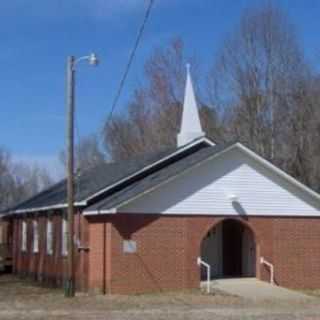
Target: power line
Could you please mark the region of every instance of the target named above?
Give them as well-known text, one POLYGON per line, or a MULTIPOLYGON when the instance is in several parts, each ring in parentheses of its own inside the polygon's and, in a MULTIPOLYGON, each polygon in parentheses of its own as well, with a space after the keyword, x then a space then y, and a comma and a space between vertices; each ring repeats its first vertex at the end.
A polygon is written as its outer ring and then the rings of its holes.
POLYGON ((107 126, 112 118, 114 111, 116 108, 120 97, 131 66, 136 52, 140 42, 147 22, 151 12, 151 10, 154 4, 154 0, 150 0, 147 8, 145 14, 143 21, 139 29, 136 40, 129 56, 129 59, 125 68, 125 70, 120 82, 119 87, 114 98, 110 112, 105 123, 105 126, 107 126))
MULTIPOLYGON (((152 8, 154 4, 155 0, 149 0, 149 3, 147 8, 141 25, 138 31, 138 33, 133 47, 130 53, 129 58, 127 63, 117 91, 112 104, 110 112, 105 123, 105 126, 107 126, 111 120, 115 109, 116 109, 118 102, 120 97, 132 64, 137 50, 139 46, 145 27, 150 15, 152 8)), ((80 143, 80 139, 79 128, 77 118, 75 120, 76 133, 78 141, 78 143, 80 143)), ((77 169, 81 172, 80 168, 77 169)))

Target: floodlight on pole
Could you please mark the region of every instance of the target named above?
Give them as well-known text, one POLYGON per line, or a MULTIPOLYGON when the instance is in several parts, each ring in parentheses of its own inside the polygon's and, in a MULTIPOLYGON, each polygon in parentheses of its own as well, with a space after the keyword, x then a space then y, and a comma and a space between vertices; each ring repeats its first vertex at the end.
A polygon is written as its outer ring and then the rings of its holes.
POLYGON ((79 58, 74 60, 72 68, 74 69, 75 67, 80 61, 87 60, 89 64, 93 66, 97 66, 99 62, 99 61, 96 54, 95 53, 91 53, 90 55, 83 56, 79 58))
POLYGON ((95 66, 97 66, 99 62, 99 61, 96 55, 94 54, 96 53, 91 53, 89 57, 89 64, 95 66))

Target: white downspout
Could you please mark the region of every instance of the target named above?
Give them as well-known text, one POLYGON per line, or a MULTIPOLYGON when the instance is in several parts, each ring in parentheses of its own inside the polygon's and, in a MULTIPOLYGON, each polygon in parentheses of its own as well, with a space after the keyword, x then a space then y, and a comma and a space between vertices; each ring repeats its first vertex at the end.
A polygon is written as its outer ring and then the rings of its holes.
POLYGON ((201 259, 201 257, 198 257, 197 260, 197 265, 199 266, 203 265, 207 270, 207 293, 210 293, 210 289, 211 273, 211 269, 210 265, 201 259))
POLYGON ((270 282, 273 286, 275 284, 274 279, 274 268, 273 264, 272 264, 264 259, 264 257, 261 257, 260 259, 260 263, 266 265, 270 270, 270 282))

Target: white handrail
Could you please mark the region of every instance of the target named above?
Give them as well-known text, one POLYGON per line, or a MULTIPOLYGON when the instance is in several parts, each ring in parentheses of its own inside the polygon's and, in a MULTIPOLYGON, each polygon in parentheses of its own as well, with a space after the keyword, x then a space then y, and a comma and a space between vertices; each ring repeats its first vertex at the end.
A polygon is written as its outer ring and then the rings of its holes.
POLYGON ((210 293, 210 289, 211 273, 211 269, 210 265, 201 259, 201 257, 198 257, 197 260, 198 267, 199 266, 203 265, 207 270, 207 293, 210 293))
POLYGON ((273 286, 275 284, 274 279, 274 268, 273 264, 272 264, 266 260, 265 261, 264 257, 261 257, 260 259, 260 263, 266 265, 268 268, 269 266, 270 272, 270 282, 273 286))

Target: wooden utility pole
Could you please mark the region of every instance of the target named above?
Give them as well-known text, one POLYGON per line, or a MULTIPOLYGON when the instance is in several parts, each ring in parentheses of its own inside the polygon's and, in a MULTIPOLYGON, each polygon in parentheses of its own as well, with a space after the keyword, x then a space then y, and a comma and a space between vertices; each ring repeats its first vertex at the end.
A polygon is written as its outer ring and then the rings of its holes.
POLYGON ((67 147, 67 195, 68 211, 67 216, 68 226, 67 249, 68 247, 67 260, 67 273, 64 285, 66 297, 75 297, 75 272, 74 249, 74 172, 74 120, 75 104, 74 100, 75 94, 75 66, 79 61, 86 60, 91 66, 95 66, 99 63, 96 54, 92 53, 89 55, 80 57, 76 60, 74 56, 69 56, 67 64, 67 139, 66 143, 67 147))
POLYGON ((68 229, 67 246, 68 250, 67 257, 67 272, 66 279, 64 284, 65 296, 68 297, 74 297, 75 293, 75 282, 74 259, 74 247, 73 243, 74 227, 74 95, 75 87, 74 80, 75 72, 74 67, 75 59, 73 56, 69 56, 67 64, 67 145, 67 195, 68 209, 67 213, 68 229))

